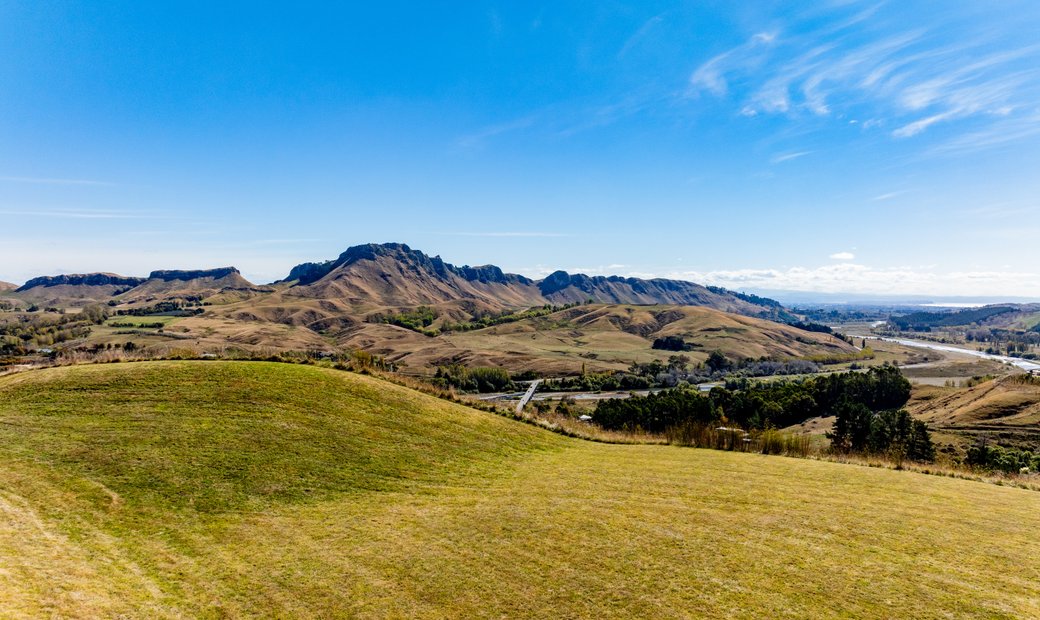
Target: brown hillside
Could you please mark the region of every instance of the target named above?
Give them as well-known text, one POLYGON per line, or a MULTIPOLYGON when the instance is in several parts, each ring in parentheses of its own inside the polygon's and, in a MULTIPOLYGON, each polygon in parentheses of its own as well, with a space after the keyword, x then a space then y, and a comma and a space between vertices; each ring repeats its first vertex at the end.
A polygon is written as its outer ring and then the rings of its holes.
POLYGON ((987 435, 1013 444, 1026 439, 1040 440, 1040 378, 1019 374, 994 379, 969 388, 954 388, 934 386, 916 386, 908 408, 913 414, 928 422, 935 429, 970 435, 987 435))
POLYGON ((445 334, 433 338, 391 325, 360 324, 340 335, 339 344, 378 352, 413 369, 429 369, 439 364, 458 362, 474 365, 495 365, 518 371, 523 370, 566 374, 580 371, 583 365, 589 370, 623 370, 633 363, 667 358, 672 352, 652 349, 653 340, 662 336, 679 335, 696 348, 688 354, 694 361, 703 361, 711 351, 719 350, 731 358, 759 357, 788 358, 853 352, 855 347, 829 335, 807 332, 769 321, 736 315, 705 308, 685 306, 593 306, 576 307, 549 315, 467 332, 445 334))
POLYGON ((571 275, 559 270, 537 283, 540 291, 547 301, 560 304, 579 303, 592 299, 599 303, 616 304, 639 304, 643 305, 664 304, 702 306, 754 316, 769 315, 769 309, 742 299, 728 292, 720 293, 691 282, 661 279, 647 280, 614 276, 589 276, 582 274, 571 275))
POLYGON ((356 246, 341 255, 337 266, 313 283, 295 286, 285 293, 286 298, 312 298, 338 300, 362 310, 392 307, 412 307, 420 305, 433 305, 467 299, 484 311, 499 311, 545 303, 533 281, 522 277, 504 273, 496 267, 458 268, 399 244, 356 246))
POLYGON ((757 302, 723 289, 711 289, 689 282, 660 279, 646 280, 632 278, 574 275, 559 271, 540 281, 504 272, 494 265, 457 267, 402 244, 388 243, 352 247, 335 260, 324 263, 309 263, 295 267, 286 281, 296 284, 284 293, 287 304, 294 299, 324 299, 341 301, 363 313, 378 309, 455 304, 442 310, 454 319, 466 319, 479 312, 493 312, 553 304, 584 303, 591 299, 598 303, 619 304, 668 304, 703 306, 749 315, 775 318, 781 310, 778 305, 757 302))
POLYGON ((152 301, 189 296, 208 298, 219 294, 231 292, 235 294, 229 301, 248 298, 268 290, 256 286, 241 276, 240 272, 232 266, 210 270, 178 271, 154 271, 145 282, 121 295, 118 301, 130 303, 152 301))

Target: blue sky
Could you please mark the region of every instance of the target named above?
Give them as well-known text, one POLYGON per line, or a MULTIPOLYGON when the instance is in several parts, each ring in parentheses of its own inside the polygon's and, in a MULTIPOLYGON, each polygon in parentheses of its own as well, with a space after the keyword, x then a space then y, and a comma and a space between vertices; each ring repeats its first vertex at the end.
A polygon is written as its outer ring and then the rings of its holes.
POLYGON ((932 2, 455 3, 372 3, 366 6, 326 3, 0 2, 0 279, 19 282, 36 275, 83 270, 142 274, 158 268, 201 268, 234 264, 257 283, 281 278, 298 262, 331 258, 350 245, 397 240, 459 264, 493 263, 535 277, 555 269, 682 278, 740 289, 944 295, 1040 295, 1040 5, 1034 1, 932 2))

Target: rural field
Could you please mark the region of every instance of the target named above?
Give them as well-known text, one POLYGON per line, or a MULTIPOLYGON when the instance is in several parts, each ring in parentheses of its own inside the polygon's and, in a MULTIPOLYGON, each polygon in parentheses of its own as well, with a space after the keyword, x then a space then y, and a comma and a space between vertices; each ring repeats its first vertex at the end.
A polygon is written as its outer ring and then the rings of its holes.
POLYGON ((0 608, 4 617, 577 617, 789 617, 992 618, 1040 617, 1040 495, 1033 491, 915 473, 816 461, 652 445, 610 445, 573 439, 361 375, 307 366, 258 362, 172 361, 62 367, 0 377, 0 608))

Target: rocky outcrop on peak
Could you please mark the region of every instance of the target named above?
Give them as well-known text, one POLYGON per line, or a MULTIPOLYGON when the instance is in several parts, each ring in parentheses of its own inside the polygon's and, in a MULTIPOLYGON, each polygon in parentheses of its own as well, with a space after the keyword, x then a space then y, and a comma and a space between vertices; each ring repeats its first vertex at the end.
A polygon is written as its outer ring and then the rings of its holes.
POLYGON ((108 273, 91 273, 87 274, 66 274, 55 276, 42 276, 31 279, 16 290, 22 292, 39 287, 72 286, 136 286, 144 282, 146 278, 134 277, 129 277, 108 273))
POLYGON ((170 282, 178 280, 185 281, 206 278, 219 279, 234 275, 240 275, 240 271, 234 267, 219 268, 204 270, 158 270, 150 273, 148 280, 161 280, 166 282, 170 282))

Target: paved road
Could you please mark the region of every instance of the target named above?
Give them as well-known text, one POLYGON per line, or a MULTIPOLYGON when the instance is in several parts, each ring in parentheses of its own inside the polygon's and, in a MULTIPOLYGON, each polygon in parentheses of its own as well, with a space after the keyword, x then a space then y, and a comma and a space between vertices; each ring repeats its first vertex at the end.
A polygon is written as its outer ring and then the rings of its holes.
POLYGON ((531 383, 527 391, 520 400, 516 408, 516 413, 521 413, 524 407, 530 400, 533 396, 538 386, 541 382, 541 380, 533 380, 531 383))

